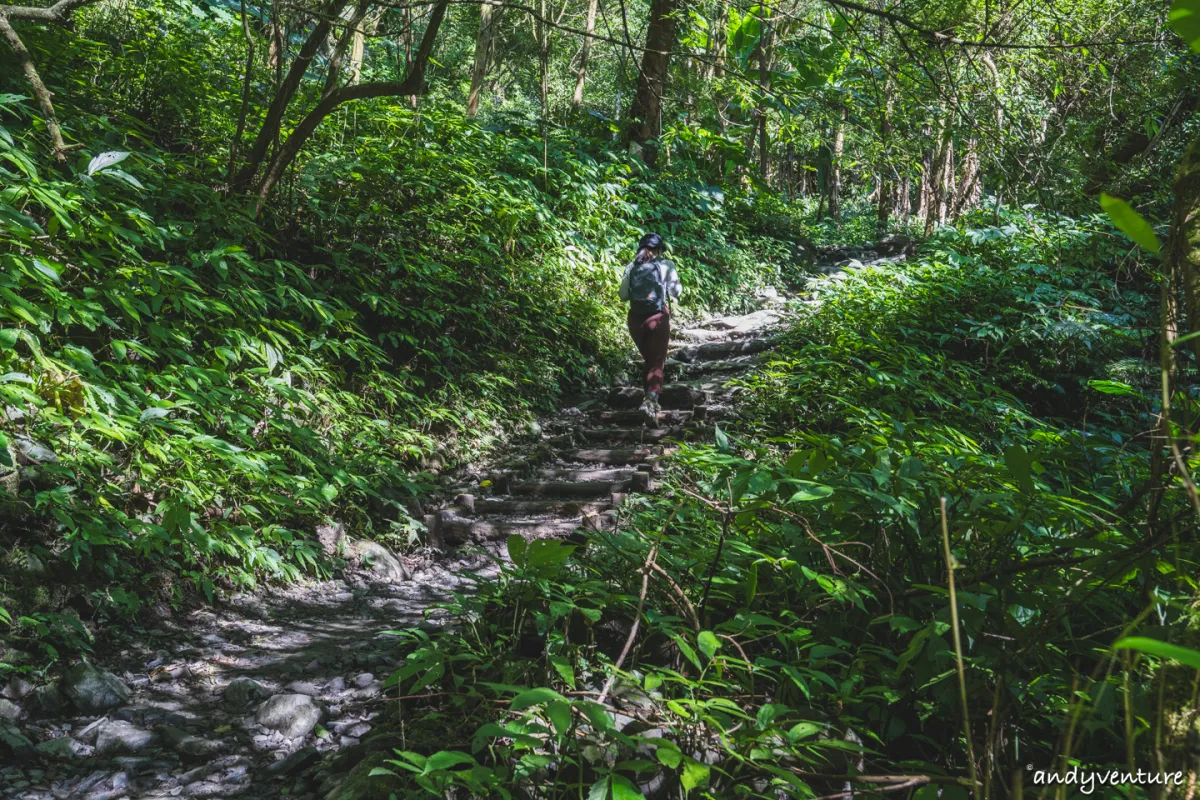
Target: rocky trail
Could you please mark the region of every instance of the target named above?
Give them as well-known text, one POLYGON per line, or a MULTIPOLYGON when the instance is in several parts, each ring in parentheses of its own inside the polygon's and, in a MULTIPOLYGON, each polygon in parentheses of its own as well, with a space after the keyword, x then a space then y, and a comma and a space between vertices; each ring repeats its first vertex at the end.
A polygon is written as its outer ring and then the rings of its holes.
POLYGON ((163 621, 148 631, 99 636, 93 661, 74 665, 54 683, 14 678, 0 692, 0 797, 38 800, 191 797, 256 797, 339 798, 341 778, 371 750, 370 734, 387 716, 383 684, 400 662, 394 639, 383 631, 438 622, 425 612, 452 592, 495 577, 512 533, 530 538, 579 536, 613 525, 613 510, 628 493, 653 491, 660 464, 676 442, 711 440, 714 422, 735 415, 735 392, 725 384, 766 357, 786 316, 818 302, 822 284, 844 278, 847 270, 903 256, 903 244, 884 242, 875 248, 827 248, 813 254, 816 274, 807 296, 794 301, 766 293, 757 312, 714 319, 675 332, 658 427, 644 428, 637 413, 643 391, 635 386, 616 386, 581 401, 545 421, 496 465, 449 475, 449 502, 421 508, 434 556, 398 557, 377 544, 346 541, 337 527, 319 531, 324 546, 348 554, 352 565, 336 580, 269 588, 163 621))

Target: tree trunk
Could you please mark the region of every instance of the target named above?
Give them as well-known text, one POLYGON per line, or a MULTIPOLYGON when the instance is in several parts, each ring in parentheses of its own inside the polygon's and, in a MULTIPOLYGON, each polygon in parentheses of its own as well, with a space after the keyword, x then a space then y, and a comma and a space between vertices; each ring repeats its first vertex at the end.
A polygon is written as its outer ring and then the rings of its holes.
POLYGON ((440 26, 443 20, 449 0, 439 0, 434 7, 428 24, 410 70, 402 82, 378 82, 342 87, 325 95, 301 121, 275 154, 259 187, 257 208, 260 212, 271 191, 278 182, 284 171, 297 156, 304 144, 324 119, 343 103, 353 100, 387 96, 415 96, 423 92, 424 76, 440 26))
POLYGON ((646 164, 653 166, 657 156, 656 148, 650 143, 661 134, 661 120, 664 92, 668 74, 670 53, 674 46, 676 37, 676 22, 674 17, 678 0, 652 0, 646 36, 646 48, 643 55, 635 97, 630 109, 629 141, 632 149, 639 153, 646 164))
POLYGON ((587 13, 585 27, 585 34, 580 53, 580 63, 576 78, 576 83, 573 98, 573 105, 577 108, 583 104, 584 88, 586 78, 592 40, 598 6, 598 0, 588 0, 587 13))
POLYGON ((964 213, 977 207, 982 197, 982 186, 980 182, 980 158, 978 150, 978 139, 975 135, 968 140, 966 153, 962 160, 962 170, 952 209, 952 217, 956 218, 964 213))
POLYGON ((773 31, 770 22, 769 13, 763 5, 762 30, 759 51, 759 78, 760 98, 757 110, 757 118, 759 153, 758 157, 761 179, 769 185, 771 177, 771 168, 769 154, 768 107, 766 101, 771 89, 771 78, 773 31))
POLYGON ((829 206, 829 215, 837 222, 841 221, 840 197, 841 189, 841 161, 844 149, 845 127, 847 112, 846 106, 841 104, 838 117, 835 124, 828 184, 829 206))
POLYGON ((338 18, 346 4, 347 0, 334 0, 324 7, 313 28, 276 92, 258 134, 247 158, 247 162, 234 181, 237 185, 244 186, 252 180, 264 160, 271 143, 279 133, 287 108, 298 89, 305 73, 319 51, 324 45, 332 27, 332 20, 338 18))
POLYGON ((893 107, 890 86, 885 83, 884 92, 883 112, 880 118, 880 138, 882 150, 882 162, 878 170, 879 194, 877 201, 876 226, 877 231, 881 236, 887 230, 895 189, 890 177, 891 166, 889 163, 891 134, 892 130, 891 115, 893 107))
POLYGON ((474 61, 467 110, 468 116, 473 118, 477 115, 482 91, 490 62, 492 58, 492 51, 503 8, 501 0, 485 0, 480 7, 481 11, 480 25, 475 48, 474 61))
POLYGON ((925 220, 924 235, 928 237, 932 234, 939 218, 939 207, 942 203, 943 168, 946 162, 950 140, 950 126, 943 116, 938 123, 933 152, 929 157, 923 178, 922 195, 921 199, 925 220))
MULTIPOLYGON (((1193 334, 1200 334, 1200 142, 1198 137, 1186 151, 1178 167, 1174 188, 1175 196, 1175 208, 1170 237, 1168 258, 1182 287, 1183 307, 1189 332, 1193 334)), ((1196 368, 1200 370, 1200 336, 1190 341, 1196 368)))

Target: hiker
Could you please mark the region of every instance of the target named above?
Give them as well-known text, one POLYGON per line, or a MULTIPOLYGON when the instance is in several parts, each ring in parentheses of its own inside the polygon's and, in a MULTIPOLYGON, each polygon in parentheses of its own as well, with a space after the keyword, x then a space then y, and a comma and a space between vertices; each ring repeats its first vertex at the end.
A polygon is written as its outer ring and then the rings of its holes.
POLYGON ((647 427, 656 427, 660 408, 658 398, 662 387, 670 335, 670 314, 668 300, 680 297, 682 287, 673 263, 661 257, 666 244, 658 233, 648 233, 640 239, 634 261, 626 268, 619 290, 619 298, 630 303, 627 320, 630 333, 644 361, 644 378, 645 398, 639 410, 647 427))

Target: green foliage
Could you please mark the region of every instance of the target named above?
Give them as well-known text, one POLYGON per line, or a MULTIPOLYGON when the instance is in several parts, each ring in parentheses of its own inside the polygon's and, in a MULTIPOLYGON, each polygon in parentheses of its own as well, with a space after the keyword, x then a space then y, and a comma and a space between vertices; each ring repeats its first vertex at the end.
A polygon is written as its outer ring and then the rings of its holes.
MULTIPOLYGON (((1091 765, 1124 764, 1125 750, 1106 732, 1121 729, 1127 712, 1134 737, 1146 731, 1152 672, 1080 684, 1115 636, 1112 625, 1139 615, 1145 597, 1154 597, 1168 619, 1182 620, 1195 589, 1192 542, 1144 544, 1129 502, 1146 476, 1146 431, 1154 410, 1138 393, 1096 391, 1118 381, 1102 378, 1137 353, 1152 307, 1146 295, 1114 284, 1113 266, 1124 248, 1094 218, 1084 222, 1020 214, 1002 226, 944 234, 913 261, 857 272, 823 291, 821 308, 796 323, 782 351, 743 384, 743 420, 738 428, 716 429, 714 445, 682 448, 662 494, 629 501, 626 526, 578 550, 560 544, 535 565, 525 544, 513 540, 503 580, 452 606, 465 623, 421 642, 395 677, 402 695, 448 691, 448 699, 418 701, 427 713, 469 715, 459 726, 482 775, 515 793, 532 786, 553 794, 641 792, 652 777, 701 797, 801 797, 840 791, 837 775, 862 757, 868 773, 966 774, 963 732, 945 721, 960 718, 940 530, 939 500, 946 497, 976 747, 987 738, 991 718, 1021 726, 1021 760, 996 766, 1001 773, 1029 762, 1051 764, 1060 729, 1072 716, 1084 720, 1074 755, 1091 765), (641 569, 653 547, 657 552, 636 646, 618 671, 613 664, 639 603, 641 569), (595 699, 612 673, 611 698, 601 707, 595 699), (512 713, 497 719, 488 710, 501 701, 512 713), (429 681, 432 651, 440 668, 429 681)), ((1166 492, 1164 519, 1187 506, 1178 481, 1166 492)))

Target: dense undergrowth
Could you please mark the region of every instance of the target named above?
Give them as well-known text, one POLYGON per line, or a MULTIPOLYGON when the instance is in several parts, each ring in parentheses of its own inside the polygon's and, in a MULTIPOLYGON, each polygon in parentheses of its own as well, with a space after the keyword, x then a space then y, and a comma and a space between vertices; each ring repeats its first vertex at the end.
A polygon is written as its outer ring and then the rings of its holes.
POLYGON ((38 159, 29 102, 5 94, 0 133, 0 250, 3 254, 3 431, 20 474, 9 473, 4 532, 7 584, 0 587, 0 603, 47 654, 87 645, 74 616, 136 612, 147 603, 177 603, 194 587, 205 594, 273 579, 326 574, 333 565, 315 545, 315 526, 336 518, 352 533, 410 547, 421 540, 407 500, 434 491, 438 466, 485 454, 562 395, 605 379, 627 353, 615 285, 641 230, 661 229, 688 285, 680 316, 745 305, 759 286, 793 279, 790 243, 753 231, 749 197, 730 197, 690 176, 657 176, 601 139, 562 133, 544 153, 519 122, 491 131, 433 103, 418 112, 384 104, 358 116, 362 146, 332 147, 292 185, 299 211, 287 219, 270 207, 258 221, 204 178, 214 167, 161 149, 108 119, 73 108, 74 137, 89 144, 59 169, 38 159))
MULTIPOLYGON (((634 501, 626 527, 579 550, 554 542, 509 542, 514 561, 503 581, 456 605, 463 624, 443 634, 404 633, 412 652, 394 680, 406 701, 408 726, 451 726, 382 767, 439 797, 455 786, 495 796, 580 797, 808 797, 841 792, 847 774, 926 776, 918 797, 966 797, 972 754, 989 797, 1039 790, 1026 766, 1055 772, 1060 754, 1085 767, 1182 767, 1184 736, 1172 727, 1178 699, 1154 690, 1145 663, 1130 658, 1119 671, 1107 648, 1124 632, 1185 637, 1196 569, 1187 501, 1178 481, 1146 498, 1155 388, 1153 281, 1100 222, 1006 212, 998 227, 987 217, 935 237, 908 263, 858 272, 822 290, 820 309, 798 320, 777 357, 744 381, 744 419, 709 445, 683 448, 660 495, 634 501), (973 755, 963 733, 942 524, 954 562, 973 755), (604 686, 634 618, 642 627, 611 691, 604 686), (451 741, 472 745, 432 754, 451 741)), ((1190 419, 1199 411, 1195 395, 1179 394, 1175 408, 1190 419)), ((1145 788, 1123 787, 1119 797, 1144 796, 1145 788)))

